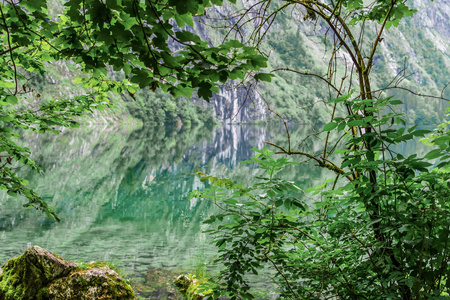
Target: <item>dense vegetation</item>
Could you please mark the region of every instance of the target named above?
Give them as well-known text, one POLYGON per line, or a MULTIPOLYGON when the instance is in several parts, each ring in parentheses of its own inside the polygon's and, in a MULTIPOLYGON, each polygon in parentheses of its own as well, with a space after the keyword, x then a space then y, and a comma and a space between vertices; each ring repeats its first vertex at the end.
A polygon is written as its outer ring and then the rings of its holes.
MULTIPOLYGON (((187 101, 185 97, 179 97, 175 98, 159 89, 152 91, 148 87, 139 89, 133 96, 125 94, 108 93, 108 101, 110 105, 107 109, 100 111, 88 112, 78 121, 104 124, 105 122, 125 124, 144 122, 144 123, 154 125, 164 123, 177 123, 179 120, 183 125, 194 124, 201 124, 213 121, 211 111, 203 107, 194 105, 191 101, 187 101)), ((74 82, 75 78, 85 77, 79 65, 65 61, 58 61, 45 64, 42 74, 34 74, 27 83, 27 86, 40 94, 39 103, 46 103, 55 98, 60 99, 65 97, 65 95, 78 96, 89 93, 89 88, 74 82)), ((121 81, 125 79, 123 72, 116 72, 108 68, 108 77, 117 81, 121 81)), ((22 100, 19 108, 25 108, 37 100, 29 97, 22 100)))
MULTIPOLYGON (((228 178, 200 174, 201 180, 210 182, 214 187, 191 195, 211 201, 222 209, 222 213, 214 215, 204 223, 216 225, 210 229, 220 253, 216 262, 225 266, 213 287, 216 297, 223 292, 233 299, 254 299, 246 274, 258 274, 260 269, 270 268, 278 287, 276 291, 281 299, 448 299, 450 250, 449 243, 450 191, 448 165, 450 156, 447 124, 443 124, 436 132, 424 140, 434 147, 422 158, 416 154, 406 157, 394 150, 398 145, 424 136, 431 132, 406 125, 406 117, 398 107, 410 97, 395 98, 387 90, 398 87, 394 80, 383 89, 376 87, 377 73, 384 68, 374 61, 382 39, 390 27, 397 26, 402 18, 413 15, 414 11, 401 1, 375 1, 366 7, 361 1, 291 1, 275 4, 264 0, 244 12, 241 22, 233 27, 241 30, 249 20, 257 23, 256 29, 250 34, 250 40, 264 51, 264 36, 275 19, 287 11, 303 8, 304 20, 312 20, 325 29, 320 42, 329 46, 323 52, 329 61, 328 70, 324 73, 315 69, 308 52, 300 56, 307 59, 300 63, 290 62, 277 70, 320 81, 329 95, 327 103, 330 121, 313 136, 323 140, 322 146, 311 151, 301 149, 302 142, 291 139, 287 125, 283 117, 293 110, 289 107, 281 114, 274 112, 286 125, 287 139, 283 144, 266 143, 277 152, 266 149, 254 149, 257 153, 250 163, 256 163, 268 173, 252 186, 245 186, 228 178), (301 187, 276 175, 284 166, 298 164, 285 156, 299 156, 330 172, 330 179, 315 187, 301 187)), ((404 86, 396 96, 403 96, 405 92, 416 94, 404 86)), ((293 91, 295 85, 286 85, 287 94, 293 91)), ((397 76, 402 80, 407 76, 401 71, 397 76)), ((272 95, 283 96, 285 88, 272 95)), ((446 100, 442 93, 437 99, 446 100)))
MULTIPOLYGON (((376 0, 369 4, 358 0, 330 1, 279 1, 263 0, 238 11, 228 32, 239 32, 241 39, 226 39, 215 47, 182 26, 193 25, 193 16, 205 14, 205 8, 222 4, 222 0, 170 0, 148 1, 126 0, 70 0, 65 3, 64 14, 48 15, 47 0, 3 1, 0 6, 3 49, 0 53, 0 97, 1 145, 0 187, 11 196, 23 195, 30 201, 24 205, 34 207, 57 219, 54 208, 47 205, 39 195, 26 187, 27 181, 16 174, 16 168, 24 164, 39 172, 27 149, 13 142, 19 136, 13 129, 59 132, 59 127, 77 126, 76 116, 111 107, 111 93, 137 100, 131 110, 133 115, 143 118, 152 113, 157 123, 177 119, 181 122, 209 122, 211 118, 198 119, 192 110, 203 110, 180 104, 195 93, 206 101, 229 79, 241 81, 244 86, 274 83, 283 88, 273 93, 266 89, 266 97, 278 98, 277 111, 269 108, 286 126, 287 140, 278 144, 267 142, 280 155, 296 155, 311 161, 331 174, 333 178, 310 190, 321 197, 305 200, 303 188, 275 176, 284 166, 296 164, 285 157, 273 158, 274 151, 262 149, 252 161, 268 172, 261 182, 247 188, 229 179, 201 174, 203 181, 210 180, 214 188, 192 195, 211 200, 224 211, 205 222, 219 224, 212 228, 224 268, 214 286, 215 294, 226 294, 233 299, 253 299, 245 275, 267 266, 272 268, 280 297, 286 299, 311 299, 334 297, 341 299, 445 299, 450 288, 449 203, 449 133, 446 123, 425 140, 435 148, 422 157, 415 155, 406 157, 394 151, 393 147, 431 132, 406 125, 405 116, 395 110, 402 102, 388 93, 374 84, 383 68, 376 56, 386 31, 415 12, 403 0, 376 0), (65 61, 76 63, 80 76, 73 81, 82 85, 86 92, 80 95, 46 96, 35 88, 46 63, 65 61), (321 28, 318 41, 329 65, 325 72, 315 64, 315 48, 297 52, 302 41, 296 32, 271 33, 271 25, 290 9, 321 28), (292 140, 285 119, 303 119, 307 112, 322 116, 328 114, 330 122, 313 135, 323 140, 322 149, 308 152, 298 147, 301 142, 292 140), (282 58, 268 66, 265 53, 269 53, 267 45, 277 48, 282 58), (301 81, 319 81, 323 88, 317 92, 299 88, 301 81), (279 46, 275 41, 280 38, 296 42, 279 46), (150 91, 156 92, 149 103, 144 101, 150 91), (162 92, 171 94, 175 99, 165 101, 162 92), (308 111, 296 107, 310 107, 308 111)), ((444 93, 433 98, 445 100, 444 93)), ((399 78, 407 78, 400 71, 399 78)))

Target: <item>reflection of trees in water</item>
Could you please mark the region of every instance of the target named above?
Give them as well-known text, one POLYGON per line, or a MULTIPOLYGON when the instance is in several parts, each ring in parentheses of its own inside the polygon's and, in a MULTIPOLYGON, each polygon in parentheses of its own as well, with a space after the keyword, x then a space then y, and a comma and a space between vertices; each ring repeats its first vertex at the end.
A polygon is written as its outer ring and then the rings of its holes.
MULTIPOLYGON (((25 141, 33 152, 33 156, 45 172, 44 176, 28 174, 31 183, 48 202, 54 204, 63 222, 54 224, 37 212, 22 210, 20 201, 0 197, 0 262, 19 254, 29 243, 41 245, 68 258, 85 259, 114 259, 122 261, 125 267, 134 272, 140 272, 151 265, 156 267, 176 265, 182 261, 187 264, 190 256, 202 245, 206 243, 202 230, 201 220, 214 208, 209 202, 188 201, 186 196, 191 190, 203 186, 194 172, 201 171, 231 178, 237 182, 247 183, 261 173, 251 165, 239 164, 239 161, 249 159, 253 154, 251 147, 264 147, 264 141, 272 141, 286 148, 286 134, 279 125, 264 126, 248 126, 226 125, 211 129, 202 126, 178 130, 166 127, 150 127, 130 132, 109 127, 92 127, 81 130, 66 130, 58 136, 50 135, 28 135, 25 141)), ((314 171, 310 163, 284 170, 285 177, 296 182, 303 187, 309 187, 322 180, 322 173, 314 171)), ((291 133, 292 147, 297 147, 308 133, 303 126, 293 127, 291 133)), ((314 150, 322 141, 315 136, 300 145, 314 150)))
MULTIPOLYGON (((66 130, 57 136, 50 134, 34 134, 27 136, 24 142, 31 150, 36 161, 42 168, 44 172, 44 176, 32 173, 24 174, 34 188, 50 203, 57 206, 59 213, 65 218, 77 215, 77 210, 84 210, 108 200, 114 196, 114 192, 122 180, 123 175, 143 161, 154 170, 179 161, 183 158, 183 154, 192 144, 209 138, 212 133, 211 129, 197 127, 186 130, 177 131, 162 127, 145 128, 131 132, 105 126, 103 127, 89 127, 82 130, 66 130)), ((13 199, 13 201, 8 200, 8 207, 12 214, 8 219, 14 218, 24 213, 19 200, 13 199)), ((12 223, 0 220, 0 226, 12 223)), ((4 195, 2 203, 7 201, 4 195)), ((4 212, 0 218, 4 218, 4 212)))
MULTIPOLYGON (((30 148, 37 163, 43 168, 44 176, 33 174, 27 174, 32 186, 50 203, 55 205, 60 216, 67 222, 82 219, 87 227, 97 215, 104 213, 100 211, 100 207, 115 206, 118 199, 123 202, 122 206, 129 218, 139 217, 144 210, 128 200, 135 194, 137 199, 145 199, 140 195, 148 192, 147 199, 159 199, 165 205, 179 205, 166 210, 168 214, 179 216, 183 211, 192 212, 193 205, 183 200, 180 206, 181 195, 185 195, 193 188, 202 187, 194 173, 200 170, 210 173, 248 180, 249 172, 256 173, 254 169, 242 165, 237 168, 238 162, 249 158, 253 153, 250 149, 254 147, 264 147, 264 140, 274 140, 281 143, 285 137, 282 127, 273 125, 264 127, 252 126, 224 125, 213 130, 206 127, 194 127, 178 131, 169 127, 148 127, 130 132, 107 126, 70 130, 65 130, 58 136, 51 134, 33 134, 26 137, 25 143, 30 148)), ((0 228, 4 229, 17 227, 20 222, 32 223, 44 229, 53 226, 51 222, 41 215, 31 213, 35 218, 29 218, 30 213, 21 208, 21 201, 11 201, 2 196, 5 208, 0 216, 0 228)), ((303 135, 302 126, 291 131, 292 140, 303 135)), ((142 205, 151 201, 141 201, 142 205)))
MULTIPOLYGON (((182 181, 185 191, 190 184, 187 180, 194 181, 196 177, 177 178, 177 173, 173 172, 184 158, 184 153, 194 144, 211 138, 212 130, 204 127, 177 131, 162 127, 146 128, 130 133, 106 127, 87 128, 83 131, 64 131, 60 136, 46 135, 36 135, 28 136, 26 141, 39 165, 43 168, 45 175, 28 174, 31 183, 48 202, 56 205, 58 213, 62 219, 61 224, 53 224, 44 216, 22 208, 19 200, 10 201, 5 195, 0 200, 3 209, 0 218, 0 258, 1 262, 22 252, 28 243, 43 245, 60 254, 78 258, 99 259, 105 255, 130 254, 130 247, 136 246, 137 233, 142 231, 146 228, 160 236, 165 235, 161 229, 170 227, 175 215, 175 221, 191 209, 188 201, 175 201, 173 197, 182 181), (142 187, 145 173, 160 172, 163 176, 152 183, 160 187, 157 193, 151 192, 152 206, 148 198, 139 197, 145 191, 142 187), (147 216, 154 225, 142 227, 139 222, 146 223, 147 216), (119 203, 114 211, 110 208, 114 203, 119 203), (123 230, 119 224, 126 226, 127 230, 123 230), (173 184, 175 177, 180 184, 173 184)), ((190 218, 184 216, 185 220, 176 231, 184 230, 190 218)), ((196 231, 200 233, 199 224, 200 217, 196 217, 197 226, 196 231)))
POLYGON ((127 141, 126 147, 122 148, 117 166, 124 169, 133 167, 145 161, 145 167, 159 168, 171 164, 178 164, 183 159, 185 151, 195 144, 205 141, 210 140, 214 130, 206 127, 194 127, 177 131, 171 127, 157 126, 159 127, 145 127, 130 134, 127 141))

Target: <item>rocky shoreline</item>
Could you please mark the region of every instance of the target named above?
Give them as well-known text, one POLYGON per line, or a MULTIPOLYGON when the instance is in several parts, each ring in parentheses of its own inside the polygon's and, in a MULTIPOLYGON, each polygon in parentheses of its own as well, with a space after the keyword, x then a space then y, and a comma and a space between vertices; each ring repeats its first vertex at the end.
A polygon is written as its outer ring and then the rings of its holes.
POLYGON ((110 299, 123 300, 149 299, 168 300, 190 299, 201 300, 213 291, 200 292, 198 290, 202 282, 193 274, 182 275, 178 272, 167 270, 149 269, 144 276, 145 282, 133 282, 134 291, 129 281, 124 279, 109 264, 102 262, 74 263, 38 246, 33 246, 25 251, 22 255, 8 260, 0 269, 0 300, 52 300, 63 299, 67 300, 74 299, 78 300, 99 299, 106 300, 110 299))

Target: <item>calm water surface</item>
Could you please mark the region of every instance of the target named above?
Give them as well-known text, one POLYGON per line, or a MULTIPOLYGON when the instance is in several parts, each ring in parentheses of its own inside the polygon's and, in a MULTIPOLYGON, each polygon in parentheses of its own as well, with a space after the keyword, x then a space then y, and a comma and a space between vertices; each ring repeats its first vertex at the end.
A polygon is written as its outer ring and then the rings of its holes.
MULTIPOLYGON (((44 171, 44 176, 24 172, 30 183, 48 203, 55 206, 62 221, 56 224, 38 212, 21 208, 22 200, 0 194, 0 265, 12 257, 19 255, 30 246, 37 245, 73 261, 86 261, 97 260, 117 263, 137 282, 143 283, 149 275, 149 270, 173 270, 177 272, 192 270, 214 256, 215 250, 209 243, 209 238, 202 231, 208 228, 201 224, 215 209, 210 203, 196 200, 188 200, 188 194, 194 189, 199 189, 205 186, 194 174, 199 171, 232 177, 246 183, 258 170, 238 163, 253 156, 251 148, 264 146, 264 140, 285 141, 284 132, 279 128, 231 125, 225 125, 214 129, 202 128, 183 129, 178 131, 160 127, 145 128, 133 131, 102 126, 88 127, 77 130, 64 131, 58 136, 43 134, 26 135, 24 142, 31 150, 34 158, 44 171)), ((305 188, 320 183, 325 177, 311 165, 302 165, 302 167, 285 171, 287 175, 305 188)), ((320 149, 320 141, 304 143, 300 146, 315 152, 320 149)), ((308 134, 300 127, 291 133, 293 140, 300 140, 308 134)), ((414 153, 426 151, 419 145, 409 145, 404 151, 414 153)))
POLYGON ((224 126, 213 129, 203 128, 182 129, 178 131, 160 127, 145 128, 134 131, 120 130, 103 126, 97 126, 78 130, 63 131, 60 135, 35 134, 26 136, 23 142, 31 149, 34 158, 44 171, 43 175, 23 173, 30 183, 49 204, 54 205, 62 222, 54 223, 38 212, 21 208, 22 200, 10 197, 4 194, 0 194, 0 263, 18 255, 32 245, 38 245, 70 260, 79 261, 101 260, 117 263, 137 281, 141 281, 148 270, 192 270, 196 265, 206 262, 214 253, 214 248, 209 245, 208 237, 201 232, 206 228, 200 223, 214 211, 210 203, 196 200, 188 200, 188 193, 204 186, 195 174, 199 171, 226 176, 235 176, 245 181, 250 172, 257 172, 247 166, 237 167, 239 162, 252 156, 251 147, 263 147, 263 141, 271 138, 266 129, 249 126, 224 126))

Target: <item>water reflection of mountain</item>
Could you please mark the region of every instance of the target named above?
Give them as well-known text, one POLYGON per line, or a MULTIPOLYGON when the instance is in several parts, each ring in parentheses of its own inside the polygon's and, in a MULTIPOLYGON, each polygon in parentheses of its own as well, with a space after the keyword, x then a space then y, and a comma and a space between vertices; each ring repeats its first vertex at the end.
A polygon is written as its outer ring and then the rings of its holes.
MULTIPOLYGON (((27 136, 24 142, 31 150, 35 159, 42 168, 45 175, 25 174, 33 186, 50 204, 54 205, 63 221, 57 225, 38 213, 22 209, 21 202, 3 195, 0 201, 2 212, 0 216, 0 262, 23 251, 29 243, 41 245, 64 255, 81 259, 101 259, 143 250, 153 241, 178 248, 180 253, 186 251, 185 240, 188 245, 201 233, 200 222, 211 209, 209 204, 187 200, 187 194, 192 190, 204 186, 194 174, 198 171, 232 177, 245 182, 249 180, 249 171, 253 173, 257 170, 237 164, 242 160, 249 159, 254 153, 249 149, 264 147, 264 140, 276 140, 282 133, 279 126, 266 127, 227 125, 213 129, 202 127, 178 130, 162 127, 143 128, 131 132, 110 127, 90 127, 83 130, 65 130, 59 136, 40 134, 27 136), (128 239, 135 232, 151 232, 156 236, 144 238, 139 235, 132 240, 128 239), (166 235, 163 242, 158 239, 166 235)), ((293 177, 302 179, 295 171, 293 177)))

